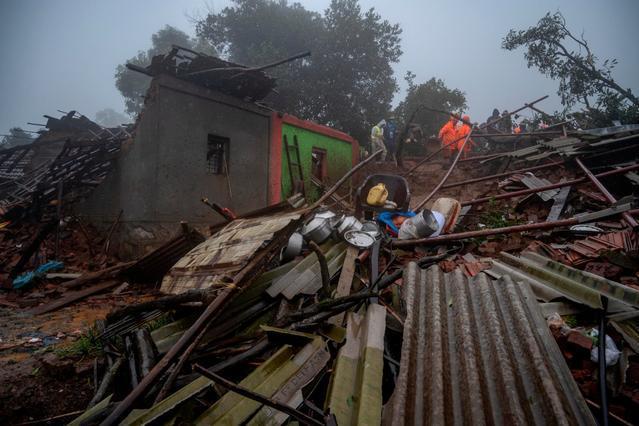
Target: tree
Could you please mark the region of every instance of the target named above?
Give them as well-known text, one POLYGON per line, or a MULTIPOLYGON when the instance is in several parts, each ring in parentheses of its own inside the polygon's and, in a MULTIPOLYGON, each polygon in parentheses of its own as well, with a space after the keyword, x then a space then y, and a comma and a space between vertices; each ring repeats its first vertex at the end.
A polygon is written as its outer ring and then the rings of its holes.
MULTIPOLYGON (((528 68, 535 67, 546 76, 559 81, 558 93, 566 111, 577 104, 583 104, 587 110, 605 108, 613 104, 625 111, 639 106, 639 99, 628 89, 622 87, 613 79, 612 72, 617 63, 617 59, 607 59, 602 62, 599 61, 582 35, 578 37, 568 30, 565 19, 559 11, 553 14, 548 13, 538 21, 537 25, 524 30, 510 30, 502 42, 502 48, 513 51, 521 46, 526 48, 524 56, 528 62, 528 68)), ((615 108, 603 112, 615 115, 615 108)))
MULTIPOLYGON (((216 53, 205 40, 194 39, 182 31, 169 25, 167 25, 151 36, 152 46, 146 51, 140 51, 133 57, 125 62, 130 63, 140 66, 145 66, 149 65, 152 58, 157 55, 168 53, 173 45, 176 45, 188 48, 197 48, 202 49, 202 53, 212 54, 216 53), (204 50, 208 47, 209 51, 204 50)), ((116 69, 115 80, 115 85, 125 99, 125 112, 134 118, 142 109, 144 103, 144 99, 150 83, 150 77, 134 71, 129 70, 124 64, 119 64, 116 69)))
MULTIPOLYGON (((418 84, 414 83, 415 75, 409 71, 404 78, 408 84, 408 90, 405 98, 394 111, 398 121, 405 123, 419 106, 423 105, 438 110, 461 113, 467 106, 465 93, 458 89, 449 89, 441 79, 433 78, 424 83, 418 84)), ((441 127, 449 118, 445 115, 426 110, 421 108, 415 115, 412 122, 420 125, 424 135, 436 135, 441 127)))
POLYGON ((367 141, 370 126, 387 115, 393 95, 397 88, 391 65, 397 62, 402 53, 399 45, 401 30, 397 24, 391 24, 372 9, 363 12, 356 0, 333 0, 323 14, 308 11, 297 3, 290 4, 283 0, 234 0, 232 5, 199 21, 196 30, 198 36, 207 39, 228 60, 247 65, 259 65, 310 49, 312 57, 269 70, 270 74, 278 79, 278 93, 266 98, 276 109, 338 128, 348 132, 361 141, 367 141))
POLYGON ((126 116, 116 111, 111 108, 106 108, 95 113, 95 122, 101 126, 110 128, 119 126, 123 124, 130 123, 131 120, 126 116))
POLYGON ((9 134, 4 136, 0 145, 0 149, 7 149, 12 148, 16 146, 30 144, 35 140, 31 135, 19 127, 14 127, 9 130, 9 134))

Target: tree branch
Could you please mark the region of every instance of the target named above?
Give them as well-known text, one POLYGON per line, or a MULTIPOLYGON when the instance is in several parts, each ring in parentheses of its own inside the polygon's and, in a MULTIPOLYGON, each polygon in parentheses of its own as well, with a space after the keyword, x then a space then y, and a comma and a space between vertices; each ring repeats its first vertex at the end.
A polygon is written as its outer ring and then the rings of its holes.
POLYGON ((560 49, 564 53, 557 52, 560 56, 564 56, 571 61, 578 67, 586 72, 593 78, 601 82, 608 87, 615 90, 624 96, 634 104, 639 106, 639 99, 635 97, 632 93, 624 89, 611 79, 604 77, 603 74, 591 65, 591 67, 584 65, 582 61, 572 55, 561 43, 554 41, 551 42, 560 49))

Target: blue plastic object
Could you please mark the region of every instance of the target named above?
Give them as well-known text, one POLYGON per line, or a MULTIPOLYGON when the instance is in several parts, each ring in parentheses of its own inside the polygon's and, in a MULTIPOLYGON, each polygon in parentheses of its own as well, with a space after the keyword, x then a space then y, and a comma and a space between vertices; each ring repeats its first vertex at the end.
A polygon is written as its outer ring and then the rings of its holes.
POLYGON ((387 226, 396 234, 400 231, 394 224, 392 218, 395 216, 413 217, 417 214, 409 210, 404 212, 383 212, 378 215, 377 220, 387 226))
POLYGON ((23 274, 14 279, 12 285, 14 289, 19 289, 24 287, 28 285, 37 279, 45 275, 49 272, 63 269, 64 265, 62 262, 53 260, 45 263, 41 265, 33 271, 30 271, 23 274))

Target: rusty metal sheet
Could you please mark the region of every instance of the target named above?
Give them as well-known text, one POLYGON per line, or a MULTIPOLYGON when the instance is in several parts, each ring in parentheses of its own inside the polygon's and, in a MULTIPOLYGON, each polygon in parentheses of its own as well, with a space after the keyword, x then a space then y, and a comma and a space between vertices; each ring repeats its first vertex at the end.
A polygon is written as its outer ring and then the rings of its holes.
MULTIPOLYGON (((552 184, 551 182, 546 179, 537 178, 535 175, 529 172, 522 177, 521 181, 526 187, 531 189, 543 187, 552 184)), ((559 193, 559 189, 554 189, 536 193, 537 197, 538 196, 544 201, 550 201, 559 193)))
POLYGON ((165 293, 179 294, 188 290, 209 288, 213 286, 223 287, 231 283, 231 278, 247 264, 258 251, 262 248, 280 231, 293 221, 299 219, 300 215, 296 213, 289 213, 280 215, 234 220, 217 233, 190 251, 173 266, 162 282, 161 291, 165 293))
POLYGON ((528 285, 513 282, 507 275, 495 282, 483 273, 469 280, 458 270, 445 275, 437 265, 423 271, 414 262, 405 269, 403 284, 407 315, 405 320, 400 369, 394 393, 385 408, 384 423, 389 425, 422 424, 557 424, 596 424, 542 316, 537 303, 528 285))

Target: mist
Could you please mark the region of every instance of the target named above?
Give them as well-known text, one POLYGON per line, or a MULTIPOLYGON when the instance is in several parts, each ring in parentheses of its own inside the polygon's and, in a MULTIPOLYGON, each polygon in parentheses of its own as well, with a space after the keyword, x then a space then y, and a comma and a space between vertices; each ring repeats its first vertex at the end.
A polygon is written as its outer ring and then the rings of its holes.
MULTIPOLYGON (((522 51, 509 52, 501 49, 501 41, 510 28, 521 29, 534 25, 546 12, 561 11, 572 30, 586 38, 599 58, 616 58, 620 61, 614 72, 616 81, 635 92, 639 91, 639 51, 636 47, 639 33, 635 20, 639 14, 639 2, 628 0, 610 2, 545 0, 533 2, 486 1, 432 2, 409 0, 395 2, 362 0, 362 10, 374 7, 383 18, 400 25, 403 55, 393 67, 400 90, 394 95, 393 106, 402 100, 407 86, 403 78, 407 71, 415 72, 417 84, 434 77, 440 78, 449 86, 465 92, 470 116, 478 121, 484 120, 494 108, 515 108, 525 102, 547 94, 551 97, 538 106, 547 111, 562 109, 556 93, 558 83, 527 67, 522 51)), ((229 5, 229 1, 176 1, 132 2, 118 0, 107 2, 68 1, 50 2, 25 0, 3 2, 0 6, 0 52, 4 60, 0 83, 3 103, 0 107, 0 130, 5 134, 10 127, 18 126, 31 130, 39 130, 26 122, 43 123, 42 114, 57 114, 56 110, 76 110, 94 120, 97 111, 110 108, 120 113, 124 112, 124 101, 114 84, 115 68, 138 52, 149 48, 151 35, 167 24, 194 36, 194 19, 212 11, 216 12, 229 5)), ((329 0, 307 0, 300 3, 308 10, 321 11, 329 5, 329 0)))

